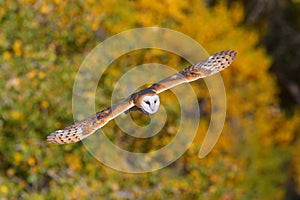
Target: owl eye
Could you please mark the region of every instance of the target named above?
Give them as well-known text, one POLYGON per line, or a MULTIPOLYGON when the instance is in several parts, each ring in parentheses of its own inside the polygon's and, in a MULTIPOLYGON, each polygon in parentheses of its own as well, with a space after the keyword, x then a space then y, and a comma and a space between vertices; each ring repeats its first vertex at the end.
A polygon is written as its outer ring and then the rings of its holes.
POLYGON ((150 105, 150 102, 148 100, 144 102, 147 104, 150 105))
POLYGON ((158 102, 156 101, 158 100, 154 100, 154 103, 158 102))

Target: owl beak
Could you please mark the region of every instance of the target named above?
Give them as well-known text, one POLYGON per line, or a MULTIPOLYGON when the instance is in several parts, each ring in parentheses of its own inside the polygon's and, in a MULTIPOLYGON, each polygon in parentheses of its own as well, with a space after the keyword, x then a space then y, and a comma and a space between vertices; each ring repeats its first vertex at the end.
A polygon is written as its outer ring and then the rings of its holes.
POLYGON ((154 114, 155 113, 155 109, 156 108, 152 107, 150 108, 152 112, 149 114, 154 114))

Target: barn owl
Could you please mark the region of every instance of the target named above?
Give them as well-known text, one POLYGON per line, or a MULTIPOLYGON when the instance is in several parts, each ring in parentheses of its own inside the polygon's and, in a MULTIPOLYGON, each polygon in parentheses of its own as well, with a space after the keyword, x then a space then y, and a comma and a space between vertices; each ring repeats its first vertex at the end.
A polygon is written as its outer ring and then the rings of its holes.
POLYGON ((113 119, 122 113, 127 112, 132 109, 136 109, 141 111, 146 114, 153 114, 157 112, 160 104, 160 102, 158 94, 180 84, 187 83, 202 78, 210 76, 221 71, 231 65, 236 56, 236 52, 232 50, 226 50, 212 55, 206 60, 201 61, 186 68, 181 71, 170 76, 154 84, 150 87, 139 91, 129 96, 126 100, 100 111, 86 119, 73 125, 69 126, 62 130, 58 130, 47 136, 47 142, 54 144, 63 144, 74 143, 82 140, 92 134, 113 119))

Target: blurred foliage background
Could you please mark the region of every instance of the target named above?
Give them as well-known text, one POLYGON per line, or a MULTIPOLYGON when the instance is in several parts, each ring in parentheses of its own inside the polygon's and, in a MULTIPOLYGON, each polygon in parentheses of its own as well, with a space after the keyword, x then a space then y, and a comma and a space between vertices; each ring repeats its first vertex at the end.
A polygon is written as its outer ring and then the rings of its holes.
MULTIPOLYGON (((296 0, 227 0, 193 0, 183 1, 177 0, 155 1, 144 0, 126 1, 107 0, 69 1, 36 1, 28 0, 6 1, 0 0, 0 169, 0 199, 7 199, 220 199, 224 200, 239 199, 300 199, 300 149, 299 130, 300 114, 299 110, 300 98, 299 58, 300 54, 300 2, 296 0), (81 143, 62 146, 53 146, 45 143, 46 136, 51 132, 73 123, 72 114, 72 89, 76 73, 86 55, 100 42, 113 35, 131 28, 157 26, 173 29, 188 35, 200 43, 210 54, 226 49, 235 49, 239 54, 233 65, 222 73, 226 89, 228 105, 226 123, 219 141, 211 153, 203 159, 198 158, 199 147, 210 120, 210 105, 209 94, 203 81, 193 85, 203 112, 197 137, 186 153, 172 165, 159 171, 143 174, 129 174, 116 171, 102 165, 89 154, 81 143)), ((179 70, 189 65, 177 56, 161 51, 149 51, 131 52, 112 65, 112 73, 107 73, 100 89, 105 95, 105 100, 99 100, 99 109, 108 106, 115 78, 119 76, 127 67, 149 62, 156 62, 166 64, 179 70)), ((175 115, 169 115, 164 134, 150 141, 152 148, 160 148, 164 142, 173 137, 175 115)), ((134 151, 144 151, 150 143, 129 138, 126 144, 134 151)), ((117 134, 121 134, 119 128, 112 123, 111 128, 117 134)), ((177 113, 177 105, 170 111, 177 113)))

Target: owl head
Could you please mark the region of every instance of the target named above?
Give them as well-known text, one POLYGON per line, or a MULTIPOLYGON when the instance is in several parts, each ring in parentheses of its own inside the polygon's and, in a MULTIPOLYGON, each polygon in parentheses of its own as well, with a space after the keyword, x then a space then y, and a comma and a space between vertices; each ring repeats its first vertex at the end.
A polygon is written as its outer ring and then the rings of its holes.
POLYGON ((157 112, 159 108, 160 104, 160 100, 158 95, 156 94, 152 95, 146 95, 141 98, 140 108, 145 112, 148 114, 153 114, 157 112))
POLYGON ((158 95, 154 92, 151 90, 144 90, 137 93, 136 92, 135 101, 135 106, 142 110, 144 113, 149 114, 153 114, 157 112, 159 108, 160 104, 160 100, 158 95))

